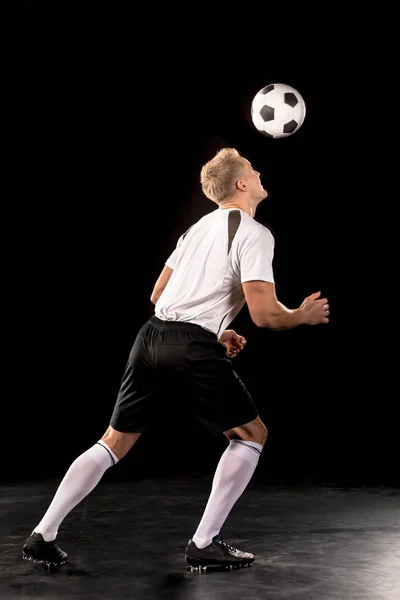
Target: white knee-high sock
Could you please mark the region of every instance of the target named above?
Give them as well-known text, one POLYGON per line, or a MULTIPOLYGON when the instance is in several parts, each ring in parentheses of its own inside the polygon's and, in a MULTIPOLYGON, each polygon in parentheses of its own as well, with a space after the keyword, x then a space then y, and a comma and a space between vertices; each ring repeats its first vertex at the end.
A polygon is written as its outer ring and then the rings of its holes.
POLYGON ((47 511, 37 527, 35 527, 34 532, 40 533, 45 541, 51 541, 56 538, 59 526, 69 512, 91 492, 96 486, 107 469, 117 463, 119 459, 103 441, 99 440, 96 444, 83 453, 72 463, 60 484, 52 501, 47 511))
POLYGON ((217 536, 232 508, 247 486, 257 466, 263 446, 257 443, 239 440, 231 440, 229 445, 221 457, 215 473, 210 496, 201 520, 195 534, 192 538, 198 548, 204 548, 212 542, 213 537, 217 536))

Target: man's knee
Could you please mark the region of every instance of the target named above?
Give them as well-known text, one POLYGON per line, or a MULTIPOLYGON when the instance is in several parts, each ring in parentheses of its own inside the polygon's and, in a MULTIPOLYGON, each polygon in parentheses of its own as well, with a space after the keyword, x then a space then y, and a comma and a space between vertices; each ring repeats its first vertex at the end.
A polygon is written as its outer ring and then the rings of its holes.
POLYGON ((268 435, 268 431, 265 425, 258 416, 256 419, 248 423, 243 425, 224 432, 224 434, 229 440, 236 439, 240 439, 244 441, 250 441, 258 443, 264 446, 267 440, 268 435))
POLYGON ((105 433, 101 439, 114 453, 120 460, 126 455, 140 437, 141 433, 128 433, 120 432, 116 430, 109 426, 105 433))
POLYGON ((264 446, 267 440, 268 436, 268 430, 264 423, 260 420, 258 431, 259 443, 264 446))

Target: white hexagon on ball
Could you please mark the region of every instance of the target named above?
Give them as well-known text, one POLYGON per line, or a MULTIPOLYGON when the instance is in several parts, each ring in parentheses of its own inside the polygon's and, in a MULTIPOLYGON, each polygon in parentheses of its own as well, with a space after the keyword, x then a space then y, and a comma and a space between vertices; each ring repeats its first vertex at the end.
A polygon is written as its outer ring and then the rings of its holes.
POLYGON ((289 85, 276 83, 267 85, 256 93, 252 101, 251 110, 251 116, 253 124, 258 131, 267 137, 274 138, 280 138, 289 136, 296 132, 302 125, 304 121, 306 113, 306 108, 304 100, 298 90, 289 85))

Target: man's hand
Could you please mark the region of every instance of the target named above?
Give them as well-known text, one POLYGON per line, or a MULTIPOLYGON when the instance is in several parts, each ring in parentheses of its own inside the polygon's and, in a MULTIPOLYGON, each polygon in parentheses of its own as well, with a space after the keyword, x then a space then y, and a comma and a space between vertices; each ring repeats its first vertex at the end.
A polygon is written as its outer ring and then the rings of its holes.
POLYGON ((225 330, 219 339, 219 341, 225 345, 227 349, 226 353, 228 357, 232 358, 236 356, 240 351, 244 349, 246 343, 246 339, 242 336, 238 335, 234 330, 225 330))
POLYGON ((304 312, 304 324, 314 325, 329 322, 329 309, 328 298, 319 299, 321 292, 317 292, 305 298, 305 299, 299 308, 304 312))

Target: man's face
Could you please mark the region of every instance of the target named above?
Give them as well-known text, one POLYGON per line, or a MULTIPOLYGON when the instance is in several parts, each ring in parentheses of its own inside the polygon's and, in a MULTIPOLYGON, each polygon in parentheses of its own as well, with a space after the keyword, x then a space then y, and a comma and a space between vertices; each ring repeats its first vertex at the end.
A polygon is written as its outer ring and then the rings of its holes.
POLYGON ((260 201, 268 196, 268 192, 263 188, 260 178, 260 173, 253 168, 250 162, 245 158, 245 175, 251 196, 256 200, 260 201))

